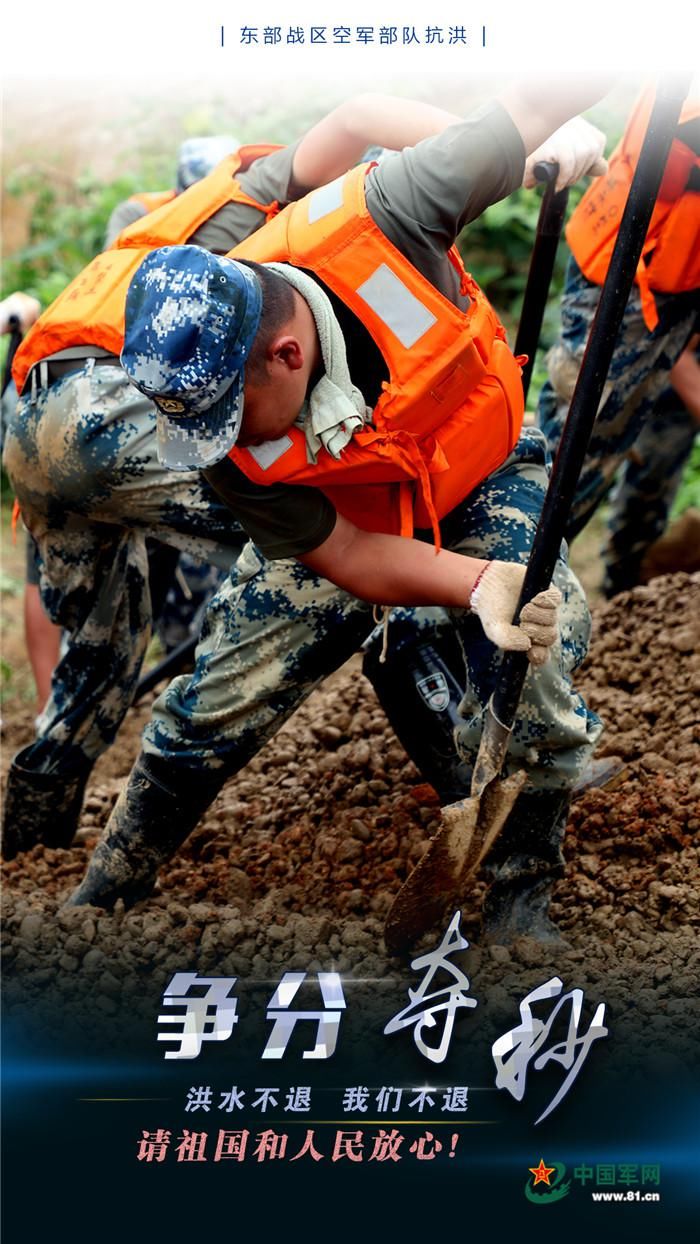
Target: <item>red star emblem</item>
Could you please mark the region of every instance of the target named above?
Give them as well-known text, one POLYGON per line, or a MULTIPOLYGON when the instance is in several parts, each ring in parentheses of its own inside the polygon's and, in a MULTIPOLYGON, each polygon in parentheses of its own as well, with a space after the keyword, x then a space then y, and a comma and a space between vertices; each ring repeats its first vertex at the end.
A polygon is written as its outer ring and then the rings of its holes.
POLYGON ((542 1182, 548 1186, 550 1186, 550 1175, 555 1172, 555 1167, 547 1168, 542 1158, 537 1168, 528 1168, 530 1172, 534 1175, 533 1187, 542 1182))

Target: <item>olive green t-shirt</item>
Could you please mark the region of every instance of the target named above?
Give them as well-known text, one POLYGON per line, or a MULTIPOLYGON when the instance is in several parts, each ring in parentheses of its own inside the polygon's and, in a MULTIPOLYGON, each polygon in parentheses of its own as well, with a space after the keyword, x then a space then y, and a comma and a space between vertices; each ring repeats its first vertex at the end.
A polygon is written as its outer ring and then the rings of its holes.
POLYGON ((104 249, 109 248, 123 230, 136 221, 148 214, 148 208, 134 197, 119 203, 113 210, 108 221, 105 234, 104 249))
MULTIPOLYGON (((452 303, 465 310, 469 301, 459 294, 459 278, 446 254, 462 229, 490 204, 510 194, 522 181, 525 155, 522 139, 508 113, 495 101, 479 108, 463 121, 403 152, 391 154, 369 173, 364 186, 369 213, 390 242, 452 303)), ((320 490, 310 486, 253 484, 228 458, 205 471, 206 476, 262 553, 270 559, 300 556, 319 546, 333 531, 337 511, 320 490)), ((376 402, 387 374, 384 362, 366 330, 342 302, 326 288, 346 339, 350 375, 370 406, 376 402)), ((276 199, 282 206, 306 193, 292 178, 293 148, 288 148, 256 161, 240 179, 245 192, 264 204, 276 199)), ((241 204, 225 205, 188 240, 222 254, 230 250, 264 222, 264 215, 241 204)))

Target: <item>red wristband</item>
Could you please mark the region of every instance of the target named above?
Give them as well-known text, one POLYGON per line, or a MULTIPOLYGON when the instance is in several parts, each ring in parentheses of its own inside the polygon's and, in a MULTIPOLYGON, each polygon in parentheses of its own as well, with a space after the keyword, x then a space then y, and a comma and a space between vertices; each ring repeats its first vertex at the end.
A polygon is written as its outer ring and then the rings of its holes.
POLYGON ((478 575, 473 585, 470 593, 469 602, 471 605, 471 601, 476 590, 484 575, 488 569, 491 564, 491 561, 488 561, 478 575))

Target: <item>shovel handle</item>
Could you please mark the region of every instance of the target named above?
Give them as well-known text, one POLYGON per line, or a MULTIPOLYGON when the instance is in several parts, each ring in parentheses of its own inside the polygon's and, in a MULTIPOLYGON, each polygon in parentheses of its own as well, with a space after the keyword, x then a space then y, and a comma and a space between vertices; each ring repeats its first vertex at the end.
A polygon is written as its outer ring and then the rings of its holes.
MULTIPOLYGON (((524 604, 550 585, 614 349, 640 258, 682 106, 691 80, 687 78, 663 81, 658 90, 590 333, 551 475, 527 567, 515 620, 524 604)), ((492 703, 494 717, 507 728, 512 728, 528 666, 526 654, 507 651, 503 659, 492 703)))
POLYGON ((559 170, 559 163, 547 161, 537 161, 534 167, 534 175, 537 181, 544 183, 546 186, 555 185, 559 170))
POLYGON ((2 386, 0 396, 3 396, 11 381, 12 377, 12 364, 17 350, 22 341, 23 337, 20 320, 18 316, 14 315, 9 318, 8 327, 10 334, 10 338, 4 364, 2 379, 2 386))
POLYGON ((569 196, 568 188, 556 192, 556 181, 559 171, 559 164, 540 161, 534 166, 534 173, 537 180, 546 184, 541 203, 514 351, 515 355, 527 355, 527 361, 522 370, 522 381, 525 400, 527 398, 556 256, 569 196))

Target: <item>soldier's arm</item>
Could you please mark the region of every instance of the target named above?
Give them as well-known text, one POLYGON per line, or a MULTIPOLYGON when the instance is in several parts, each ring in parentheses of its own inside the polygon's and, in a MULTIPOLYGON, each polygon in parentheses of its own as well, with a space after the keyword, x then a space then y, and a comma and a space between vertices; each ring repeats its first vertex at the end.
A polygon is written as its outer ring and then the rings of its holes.
MULTIPOLYGON (((343 102, 319 122, 301 139, 294 155, 293 172, 295 181, 301 186, 316 187, 335 178, 357 163, 368 146, 374 145, 398 151, 438 134, 462 119, 458 115, 424 102, 375 93, 364 93, 343 102)), ((597 101, 608 89, 609 83, 580 82, 543 86, 526 82, 510 88, 500 96, 500 101, 509 113, 521 135, 527 156, 531 154, 565 122, 597 101)))
POLYGON ((437 553, 433 545, 413 539, 363 531, 338 514, 334 530, 326 540, 312 552, 299 557, 301 563, 357 597, 378 605, 438 605, 449 608, 470 608, 479 618, 487 637, 500 648, 527 652, 529 661, 536 666, 544 664, 558 635, 558 609, 562 595, 554 585, 536 596, 523 608, 517 626, 512 625, 525 574, 525 567, 511 562, 483 560, 442 549, 437 553))
POLYGON ((359 161, 369 145, 399 150, 439 133, 457 121, 459 117, 438 107, 419 101, 366 92, 343 102, 310 130, 300 141, 294 155, 293 172, 295 181, 301 186, 316 187, 336 178, 359 161))
POLYGON ((509 114, 521 137, 527 157, 532 154, 569 120, 599 101, 612 86, 611 80, 603 77, 596 79, 574 79, 570 81, 541 84, 536 78, 531 81, 524 80, 508 88, 499 95, 499 101, 509 114))
POLYGON ((298 558, 304 565, 360 599, 381 605, 436 605, 459 608, 467 605, 475 582, 487 563, 483 560, 444 550, 437 553, 432 544, 413 539, 364 531, 338 513, 334 529, 330 536, 314 550, 298 558))
POLYGON ((547 92, 533 84, 513 88, 475 109, 465 118, 371 170, 365 186, 368 209, 384 234, 435 284, 434 267, 465 226, 492 204, 508 195, 522 183, 528 157, 556 160, 565 171, 567 184, 596 166, 604 141, 602 133, 575 116, 577 109, 593 103, 601 92, 592 86, 547 92))
POLYGON ((693 418, 700 424, 700 362, 697 356, 698 345, 700 341, 700 335, 696 335, 691 341, 683 352, 670 372, 669 378, 674 389, 693 418))

